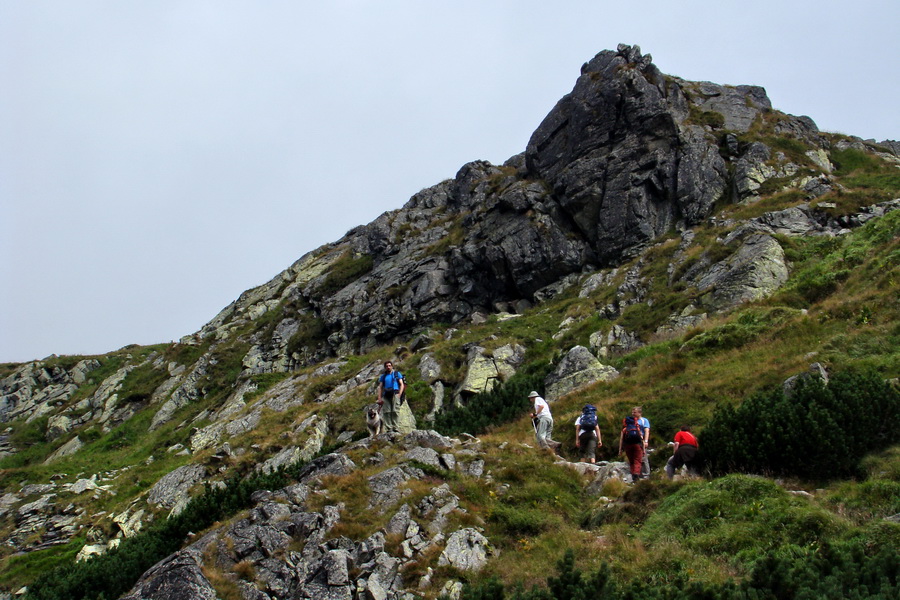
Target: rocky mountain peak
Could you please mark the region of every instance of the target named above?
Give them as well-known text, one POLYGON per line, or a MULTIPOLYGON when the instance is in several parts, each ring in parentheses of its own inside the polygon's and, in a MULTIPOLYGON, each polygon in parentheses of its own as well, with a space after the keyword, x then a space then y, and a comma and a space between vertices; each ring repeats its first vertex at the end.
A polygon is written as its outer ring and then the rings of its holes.
MULTIPOLYGON (((560 100, 534 132, 524 152, 499 165, 477 160, 462 166, 455 177, 414 194, 402 208, 382 214, 370 224, 354 228, 340 240, 311 252, 269 283, 249 292, 200 331, 200 337, 226 337, 241 321, 241 307, 253 306, 257 316, 279 305, 293 306, 295 323, 313 324, 317 334, 294 359, 280 360, 281 369, 293 361, 314 362, 328 355, 364 350, 440 322, 457 322, 479 313, 516 312, 554 295, 568 276, 617 265, 638 255, 664 233, 696 227, 711 215, 715 202, 753 199, 766 180, 829 173, 831 166, 822 149, 827 145, 811 119, 775 113, 763 87, 688 81, 663 74, 637 46, 621 45, 614 51, 602 51, 584 65, 572 91, 560 100), (811 148, 800 164, 762 143, 747 140, 752 127, 796 139, 811 148)), ((283 353, 297 327, 282 327, 276 343, 263 340, 258 355, 283 353)))

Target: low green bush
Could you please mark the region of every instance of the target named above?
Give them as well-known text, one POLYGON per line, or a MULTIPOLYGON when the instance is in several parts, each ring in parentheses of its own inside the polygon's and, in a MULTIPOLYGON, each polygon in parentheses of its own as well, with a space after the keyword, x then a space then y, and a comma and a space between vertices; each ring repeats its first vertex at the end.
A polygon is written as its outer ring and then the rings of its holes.
POLYGON ((789 553, 798 548, 813 546, 833 537, 847 526, 827 511, 804 499, 793 496, 771 481, 758 477, 742 475, 731 475, 709 482, 701 482, 685 486, 663 500, 648 518, 638 536, 648 543, 672 542, 681 544, 700 555, 716 555, 724 559, 734 561, 736 567, 749 567, 773 552, 789 553))
POLYGON ((526 366, 504 383, 487 392, 473 395, 464 406, 449 409, 437 415, 434 426, 436 430, 445 435, 458 435, 465 432, 474 435, 482 433, 490 427, 510 422, 522 417, 529 409, 528 395, 530 391, 542 389, 545 377, 552 367, 548 364, 540 363, 526 366))
POLYGON ((767 309, 756 308, 743 311, 732 321, 699 333, 685 342, 683 346, 684 351, 699 356, 740 347, 754 340, 764 332, 782 324, 798 312, 781 306, 767 309))
POLYGON ((781 387, 752 396, 737 408, 726 406, 718 409, 700 437, 700 445, 707 464, 713 473, 740 472, 796 476, 827 480, 847 476, 859 476, 862 472, 860 461, 866 455, 886 448, 900 441, 900 392, 876 373, 870 371, 861 373, 845 372, 836 374, 827 385, 818 380, 803 378, 789 399, 781 387))
POLYGON ((500 531, 505 535, 517 538, 523 536, 536 536, 549 528, 552 521, 549 516, 543 509, 518 506, 511 506, 507 504, 497 504, 490 510, 489 521, 499 526, 500 531))
POLYGON ((557 576, 548 576, 546 588, 535 586, 526 591, 521 584, 509 587, 495 577, 465 585, 460 600, 746 600, 810 600, 816 598, 834 599, 851 598, 855 600, 886 600, 900 595, 900 552, 895 548, 885 548, 874 554, 867 553, 865 547, 858 545, 844 547, 824 545, 797 558, 768 557, 757 566, 748 578, 739 583, 705 584, 676 577, 661 582, 637 580, 626 583, 616 580, 606 562, 592 573, 585 573, 575 567, 575 554, 570 548, 557 564, 557 576))

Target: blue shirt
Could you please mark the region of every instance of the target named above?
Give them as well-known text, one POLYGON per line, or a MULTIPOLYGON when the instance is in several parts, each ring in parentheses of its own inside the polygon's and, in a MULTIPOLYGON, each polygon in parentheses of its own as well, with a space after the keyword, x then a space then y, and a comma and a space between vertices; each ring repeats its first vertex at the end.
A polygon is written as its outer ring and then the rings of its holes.
POLYGON ((400 382, 403 378, 403 374, 396 370, 389 374, 385 373, 380 376, 379 380, 382 385, 384 390, 388 390, 399 391, 400 387, 400 382))

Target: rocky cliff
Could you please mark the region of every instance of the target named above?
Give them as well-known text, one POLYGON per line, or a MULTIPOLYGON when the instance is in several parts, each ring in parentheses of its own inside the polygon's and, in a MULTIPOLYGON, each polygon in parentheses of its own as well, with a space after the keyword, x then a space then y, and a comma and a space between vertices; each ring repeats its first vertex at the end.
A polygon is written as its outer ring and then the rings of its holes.
MULTIPOLYGON (((774 112, 763 88, 686 81, 662 74, 638 47, 622 46, 616 51, 604 51, 585 64, 572 92, 560 100, 534 133, 525 152, 498 166, 480 160, 463 166, 454 178, 417 193, 406 205, 348 233, 343 239, 306 255, 268 284, 245 294, 201 330, 198 337, 223 336, 238 323, 283 303, 296 308, 267 339, 258 341, 253 368, 279 370, 336 353, 358 352, 422 330, 430 323, 462 321, 477 313, 518 312, 558 292, 566 277, 620 264, 669 231, 687 231, 710 216, 717 202, 752 201, 768 181, 809 190, 810 198, 829 190, 828 142, 810 119, 774 112), (802 143, 804 151, 790 156, 751 139, 748 132, 755 127, 802 143), (314 343, 288 347, 300 324, 312 321, 319 327, 314 343)), ((777 252, 769 242, 754 240, 759 252, 777 252)))

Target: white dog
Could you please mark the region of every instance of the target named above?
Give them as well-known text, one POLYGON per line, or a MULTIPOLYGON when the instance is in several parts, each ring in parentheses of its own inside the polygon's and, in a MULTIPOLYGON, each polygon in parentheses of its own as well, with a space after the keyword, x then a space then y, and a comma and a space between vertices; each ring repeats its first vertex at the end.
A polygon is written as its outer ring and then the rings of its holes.
POLYGON ((380 406, 374 403, 373 404, 367 405, 365 409, 366 423, 369 434, 370 437, 374 437, 384 432, 384 425, 381 416, 380 406))

